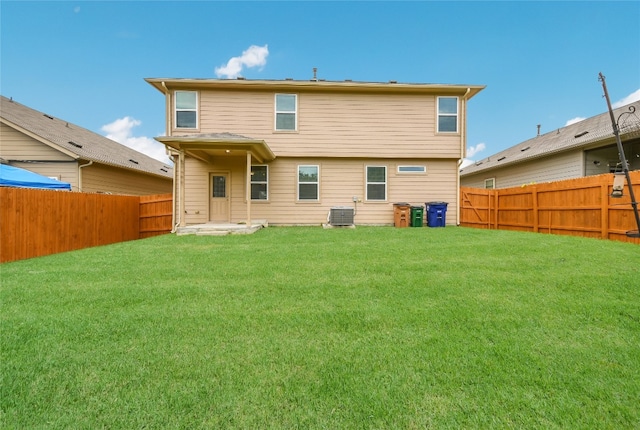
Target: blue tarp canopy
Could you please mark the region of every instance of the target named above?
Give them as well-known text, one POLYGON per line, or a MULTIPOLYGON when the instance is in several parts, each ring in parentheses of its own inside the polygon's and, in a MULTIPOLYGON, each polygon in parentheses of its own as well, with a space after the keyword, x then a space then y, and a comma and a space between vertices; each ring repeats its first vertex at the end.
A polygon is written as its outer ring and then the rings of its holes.
POLYGON ((0 186, 31 188, 48 189, 71 190, 71 186, 69 183, 63 182, 40 175, 30 171, 3 164, 0 164, 0 186))

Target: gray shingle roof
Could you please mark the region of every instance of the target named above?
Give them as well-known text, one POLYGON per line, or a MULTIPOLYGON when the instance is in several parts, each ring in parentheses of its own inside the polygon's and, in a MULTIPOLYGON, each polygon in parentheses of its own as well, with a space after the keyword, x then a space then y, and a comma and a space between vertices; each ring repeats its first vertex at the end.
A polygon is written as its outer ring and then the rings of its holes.
POLYGON ((172 178, 173 174, 172 167, 126 146, 76 125, 35 110, 3 96, 0 96, 0 118, 22 128, 44 140, 60 147, 82 159, 146 173, 168 178, 172 178))
MULTIPOLYGON (((460 176, 469 175, 496 168, 527 161, 537 158, 551 155, 565 151, 598 146, 597 143, 606 140, 615 142, 609 111, 601 114, 541 135, 528 140, 476 162, 460 170, 460 176)), ((625 140, 636 137, 640 137, 640 100, 613 110, 616 120, 622 112, 630 112, 629 108, 633 106, 637 111, 633 114, 623 116, 620 120, 620 136, 625 140)))
POLYGON ((211 140, 230 141, 230 142, 237 141, 261 141, 260 139, 256 139, 240 135, 227 132, 221 133, 212 133, 194 134, 182 135, 162 136, 165 138, 188 138, 201 139, 205 140, 207 139, 211 140))

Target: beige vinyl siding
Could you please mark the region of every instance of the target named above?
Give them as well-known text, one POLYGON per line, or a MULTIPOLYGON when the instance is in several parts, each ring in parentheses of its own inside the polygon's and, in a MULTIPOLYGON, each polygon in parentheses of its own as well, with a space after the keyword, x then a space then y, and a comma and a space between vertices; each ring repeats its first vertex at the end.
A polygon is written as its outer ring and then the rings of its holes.
POLYGON ((542 158, 524 163, 520 163, 508 166, 498 169, 493 169, 475 174, 461 177, 461 186, 484 188, 484 179, 495 178, 495 188, 506 188, 520 186, 527 184, 549 182, 580 177, 584 176, 584 164, 582 151, 573 151, 542 158))
POLYGON ((77 162, 74 161, 70 162, 9 162, 12 166, 28 170, 41 175, 57 179, 61 181, 69 183, 72 191, 79 191, 78 177, 77 162))
POLYGON ((146 195, 172 193, 172 180, 148 175, 130 170, 95 163, 81 169, 82 179, 82 191, 91 193, 94 192, 133 195, 146 195))
POLYGON ((41 175, 54 178, 71 184, 72 190, 77 191, 78 186, 77 163, 75 159, 3 123, 0 123, 0 157, 9 162, 12 166, 28 170, 41 175))
POLYGON ((73 161, 73 158, 35 139, 20 132, 5 124, 0 123, 0 157, 9 160, 57 161, 73 161))
MULTIPOLYGON (((457 208, 456 181, 456 160, 421 159, 414 160, 303 158, 278 158, 269 164, 269 201, 251 201, 251 219, 267 220, 271 225, 319 225, 326 222, 330 208, 334 206, 356 206, 356 224, 387 225, 393 224, 393 202, 403 202, 423 206, 426 201, 448 201, 447 225, 455 225, 457 208), (298 165, 318 165, 320 169, 320 201, 297 201, 297 169, 298 165), (365 202, 365 169, 367 165, 387 166, 387 201, 365 202), (420 174, 397 173, 397 165, 425 165, 428 172, 420 174), (352 200, 355 196, 361 201, 356 204, 352 200)), ((231 222, 241 222, 246 220, 246 159, 242 157, 221 157, 219 162, 207 163, 191 158, 186 158, 185 224, 208 223, 210 174, 217 171, 230 173, 231 189, 230 203, 231 222)))
POLYGON ((324 93, 298 93, 298 131, 274 131, 275 93, 269 92, 201 91, 200 96, 200 129, 196 131, 174 130, 174 134, 231 132, 256 139, 263 139, 278 157, 364 157, 395 158, 401 153, 404 157, 427 158, 461 158, 460 134, 436 134, 435 96, 425 95, 399 95, 324 93))

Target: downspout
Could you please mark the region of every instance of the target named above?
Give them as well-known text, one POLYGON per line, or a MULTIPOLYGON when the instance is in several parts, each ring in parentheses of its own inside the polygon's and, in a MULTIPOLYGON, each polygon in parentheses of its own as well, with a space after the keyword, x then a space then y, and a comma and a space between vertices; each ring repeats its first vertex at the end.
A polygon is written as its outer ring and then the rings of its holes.
POLYGON ((183 216, 185 209, 185 198, 184 194, 185 190, 185 171, 184 173, 185 165, 185 153, 183 149, 181 149, 179 155, 180 174, 179 177, 179 224, 182 228, 185 225, 183 216))
POLYGON ((171 97, 170 92, 167 87, 164 81, 160 82, 165 91, 166 98, 165 109, 165 114, 167 119, 166 123, 167 125, 166 131, 166 135, 169 136, 171 135, 172 126, 171 103, 171 97))
MULTIPOLYGON (((180 191, 180 183, 181 174, 180 172, 182 167, 181 160, 181 153, 177 153, 177 161, 174 153, 173 160, 174 164, 173 181, 172 206, 172 223, 173 227, 171 233, 175 233, 182 220, 182 213, 178 205, 179 200, 176 200, 176 196, 180 191)), ((165 114, 166 122, 165 135, 170 137, 172 128, 171 101, 171 93, 163 80, 160 85, 164 88, 165 96, 165 114)))
POLYGON ((173 227, 171 233, 175 233, 177 229, 179 221, 180 221, 181 217, 177 210, 176 205, 176 196, 178 189, 178 180, 179 157, 177 162, 175 154, 171 157, 174 163, 173 178, 172 206, 172 223, 173 227))
POLYGON ((78 165, 78 186, 79 192, 82 192, 83 191, 82 186, 82 174, 81 169, 92 165, 94 161, 90 161, 86 164, 82 165, 78 165))
POLYGON ((466 155, 466 98, 470 92, 470 88, 467 88, 466 92, 462 97, 462 101, 461 112, 463 116, 461 123, 461 134, 460 138, 461 142, 461 157, 458 162, 456 174, 457 181, 456 182, 456 198, 458 205, 456 212, 456 225, 460 226, 460 215, 461 201, 460 194, 461 190, 460 179, 460 167, 463 162, 466 155))

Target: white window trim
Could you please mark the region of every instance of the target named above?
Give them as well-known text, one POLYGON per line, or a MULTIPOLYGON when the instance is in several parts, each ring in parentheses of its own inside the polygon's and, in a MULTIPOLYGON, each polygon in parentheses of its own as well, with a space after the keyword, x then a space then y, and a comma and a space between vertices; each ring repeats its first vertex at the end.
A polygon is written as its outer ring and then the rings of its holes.
POLYGON ((298 132, 298 94, 284 93, 276 93, 274 96, 274 131, 279 132, 298 132), (287 114, 294 113, 294 130, 286 129, 277 129, 277 117, 279 113, 289 113, 287 114), (277 105, 277 95, 295 96, 295 111, 282 110, 278 110, 277 105))
POLYGON ((174 113, 173 117, 174 121, 173 126, 174 129, 181 129, 194 130, 199 129, 199 121, 200 117, 199 112, 199 95, 198 91, 176 90, 174 93, 174 113), (196 97, 196 107, 193 109, 178 109, 177 104, 177 93, 195 93, 196 97), (194 128, 188 127, 178 127, 178 122, 177 118, 178 114, 178 111, 185 112, 196 112, 196 123, 194 128))
MULTIPOLYGON (((253 165, 250 167, 265 167, 266 169, 266 180, 264 181, 254 181, 252 176, 251 179, 250 185, 257 184, 266 184, 266 190, 267 194, 266 199, 253 199, 250 193, 251 200, 253 202, 264 202, 269 201, 269 166, 267 165, 262 164, 258 165, 253 165)), ((251 186, 250 188, 250 192, 251 192, 251 186)))
POLYGON ((484 188, 487 189, 495 189, 496 185, 496 181, 494 176, 493 178, 486 178, 484 181, 484 188), (493 186, 491 188, 487 187, 487 182, 490 181, 491 181, 493 186))
POLYGON ((436 103, 436 121, 437 133, 450 134, 458 134, 460 129, 459 119, 460 105, 460 101, 459 97, 455 96, 438 96, 436 103), (439 101, 444 98, 456 98, 456 114, 446 113, 440 113, 439 106, 439 101), (440 131, 439 127, 440 123, 440 117, 456 117, 456 131, 440 131))
POLYGON ((402 174, 426 174, 427 170, 426 166, 424 165, 398 165, 397 168, 397 173, 402 174), (404 168, 417 169, 421 169, 419 170, 400 170, 404 168))
POLYGON ((320 165, 315 165, 305 164, 303 165, 298 165, 296 173, 297 183, 297 202, 320 202, 320 165), (300 184, 317 184, 317 194, 316 199, 300 199, 300 184), (300 167, 315 167, 317 170, 317 182, 300 182, 300 167))
POLYGON ((365 165, 365 201, 370 202, 386 202, 388 199, 388 169, 386 165, 365 165), (384 200, 378 199, 369 199, 368 192, 368 184, 381 184, 381 182, 369 182, 368 177, 368 167, 381 167, 385 169, 385 179, 384 184, 385 188, 384 193, 384 200))

